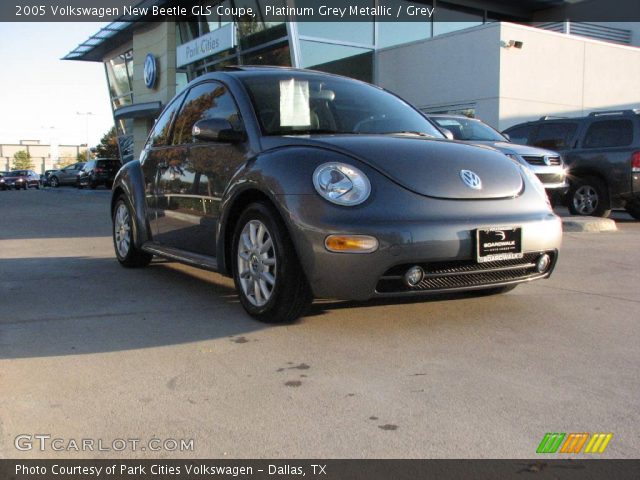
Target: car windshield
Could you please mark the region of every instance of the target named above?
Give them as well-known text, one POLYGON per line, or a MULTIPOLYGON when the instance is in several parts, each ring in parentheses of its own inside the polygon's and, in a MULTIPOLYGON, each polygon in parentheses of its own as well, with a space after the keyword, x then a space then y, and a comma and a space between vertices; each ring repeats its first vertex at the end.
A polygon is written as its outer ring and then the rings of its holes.
POLYGON ((257 76, 253 75, 241 76, 242 81, 249 93, 264 135, 348 134, 374 134, 404 133, 443 138, 442 134, 416 110, 399 98, 381 89, 357 81, 319 74, 307 73, 279 72, 257 76))
POLYGON ((26 171, 14 171, 9 175, 14 176, 27 176, 28 174, 28 172, 26 171))
POLYGON ((451 131, 456 140, 467 141, 490 141, 507 142, 506 138, 489 126, 478 120, 474 120, 463 118, 456 118, 431 116, 431 119, 435 121, 438 125, 451 131))

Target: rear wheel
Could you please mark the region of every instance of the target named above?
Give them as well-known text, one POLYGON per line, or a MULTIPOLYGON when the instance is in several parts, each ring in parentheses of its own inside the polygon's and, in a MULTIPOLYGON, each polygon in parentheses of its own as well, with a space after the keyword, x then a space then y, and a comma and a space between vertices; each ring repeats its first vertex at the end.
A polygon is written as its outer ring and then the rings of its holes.
POLYGON ((569 193, 569 210, 571 214, 576 215, 602 217, 608 217, 612 210, 608 208, 609 202, 607 187, 603 181, 596 177, 576 178, 572 183, 569 193))
POLYGON ((260 321, 270 323, 279 323, 290 322, 298 318, 304 311, 312 299, 312 294, 285 226, 275 211, 269 206, 263 203, 255 203, 248 206, 241 215, 235 230, 233 240, 233 272, 234 280, 242 305, 249 314, 260 321))
POLYGON ((133 227, 132 210, 124 196, 120 196, 117 201, 114 209, 113 220, 113 237, 114 247, 117 259, 123 266, 131 268, 143 267, 149 264, 152 259, 152 255, 137 248, 133 241, 133 227))

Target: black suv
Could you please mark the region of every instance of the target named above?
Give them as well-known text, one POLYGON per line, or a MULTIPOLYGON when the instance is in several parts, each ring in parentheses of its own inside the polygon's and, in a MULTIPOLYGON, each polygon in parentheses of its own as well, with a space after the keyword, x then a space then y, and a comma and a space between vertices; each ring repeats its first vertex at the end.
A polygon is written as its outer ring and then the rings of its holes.
POLYGON ((635 218, 640 220, 640 110, 593 112, 586 117, 570 118, 544 117, 539 120, 513 126, 505 131, 513 142, 559 151, 562 155, 569 169, 570 186, 567 201, 571 214, 607 217, 612 208, 624 208, 635 218))
POLYGON ((100 185, 104 185, 109 189, 111 189, 115 176, 122 165, 119 159, 95 159, 86 163, 79 174, 76 181, 76 187, 81 188, 87 186, 93 189, 100 185))

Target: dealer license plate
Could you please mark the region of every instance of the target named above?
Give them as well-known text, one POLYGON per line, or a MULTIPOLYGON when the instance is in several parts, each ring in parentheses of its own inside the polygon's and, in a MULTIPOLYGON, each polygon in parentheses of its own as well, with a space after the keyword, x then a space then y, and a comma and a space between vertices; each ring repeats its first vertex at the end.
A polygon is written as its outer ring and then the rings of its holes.
POLYGON ((489 228, 476 229, 477 263, 483 263, 497 261, 523 258, 522 247, 522 227, 489 227, 489 228))

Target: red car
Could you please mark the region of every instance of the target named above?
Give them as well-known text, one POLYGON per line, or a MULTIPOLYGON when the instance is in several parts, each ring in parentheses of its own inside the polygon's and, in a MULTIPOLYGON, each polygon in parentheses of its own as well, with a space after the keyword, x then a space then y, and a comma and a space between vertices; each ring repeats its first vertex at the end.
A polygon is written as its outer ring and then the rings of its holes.
POLYGON ((6 172, 0 179, 0 189, 4 190, 14 188, 17 190, 21 188, 25 190, 32 187, 40 188, 40 176, 31 170, 18 170, 11 172, 6 172))

